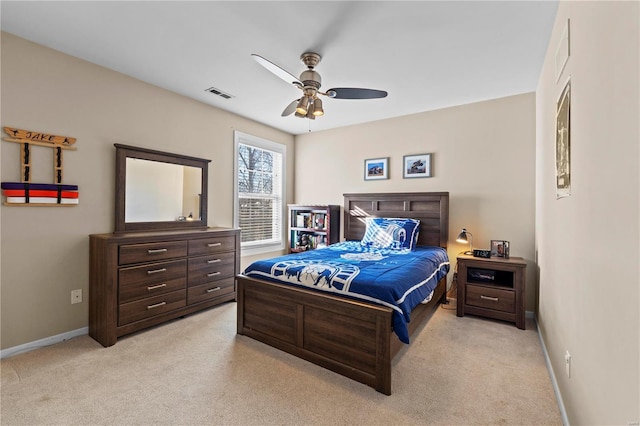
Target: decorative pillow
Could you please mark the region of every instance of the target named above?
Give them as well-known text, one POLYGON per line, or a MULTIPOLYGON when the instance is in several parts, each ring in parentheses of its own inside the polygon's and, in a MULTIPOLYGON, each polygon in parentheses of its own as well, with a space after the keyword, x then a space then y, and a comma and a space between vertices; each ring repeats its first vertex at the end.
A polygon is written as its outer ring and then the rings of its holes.
POLYGON ((366 229, 360 244, 375 248, 398 249, 407 249, 412 250, 416 247, 419 230, 420 221, 415 219, 401 218, 379 218, 368 217, 365 219, 366 229))

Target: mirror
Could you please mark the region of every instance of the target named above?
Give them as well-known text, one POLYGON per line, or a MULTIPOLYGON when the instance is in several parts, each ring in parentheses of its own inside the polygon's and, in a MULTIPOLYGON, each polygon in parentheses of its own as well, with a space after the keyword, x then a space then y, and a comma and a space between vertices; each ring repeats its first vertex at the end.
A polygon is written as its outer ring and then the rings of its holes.
POLYGON ((207 228, 207 172, 209 160, 118 144, 115 144, 116 150, 116 211, 115 232, 201 228, 207 228))

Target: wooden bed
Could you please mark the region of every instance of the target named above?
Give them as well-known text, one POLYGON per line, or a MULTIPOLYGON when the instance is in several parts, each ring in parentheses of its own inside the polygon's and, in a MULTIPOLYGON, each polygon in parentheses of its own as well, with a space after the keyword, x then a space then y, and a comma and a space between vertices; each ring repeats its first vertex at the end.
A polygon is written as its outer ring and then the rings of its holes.
MULTIPOLYGON (((238 275, 236 279, 237 285, 237 333, 257 340, 370 386, 387 395, 391 395, 391 361, 403 344, 392 331, 392 309, 387 307, 296 287, 278 284, 238 275), (332 323, 329 328, 324 319, 332 317, 332 323)), ((417 245, 447 247, 449 192, 423 193, 390 193, 344 194, 344 234, 346 240, 361 240, 365 230, 363 218, 369 216, 415 218, 422 221, 417 245)), ((409 326, 410 334, 446 300, 446 275, 438 284, 431 301, 427 304, 421 304, 412 311, 409 326)))

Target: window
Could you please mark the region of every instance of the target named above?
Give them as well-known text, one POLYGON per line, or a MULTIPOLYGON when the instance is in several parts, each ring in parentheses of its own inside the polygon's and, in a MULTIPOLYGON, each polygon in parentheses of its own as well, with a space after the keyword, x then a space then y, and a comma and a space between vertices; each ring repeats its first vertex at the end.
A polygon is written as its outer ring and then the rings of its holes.
POLYGON ((284 214, 285 162, 286 146, 237 131, 234 134, 236 159, 234 224, 241 229, 241 243, 243 254, 252 254, 283 249, 284 245, 282 224, 284 214))

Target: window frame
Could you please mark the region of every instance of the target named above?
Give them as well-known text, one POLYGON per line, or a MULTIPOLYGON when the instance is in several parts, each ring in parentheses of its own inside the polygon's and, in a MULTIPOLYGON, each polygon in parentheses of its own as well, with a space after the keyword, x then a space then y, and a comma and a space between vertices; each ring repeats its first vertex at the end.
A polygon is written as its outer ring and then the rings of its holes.
POLYGON ((238 165, 239 161, 239 145, 242 144, 257 148, 274 152, 282 155, 282 167, 280 211, 281 221, 279 240, 268 243, 241 242, 241 250, 242 256, 247 256, 282 250, 285 250, 286 240, 285 236, 286 230, 286 202, 287 198, 286 189, 286 145, 252 135, 234 130, 234 206, 233 213, 234 227, 239 228, 240 213, 239 202, 239 169, 238 165))

